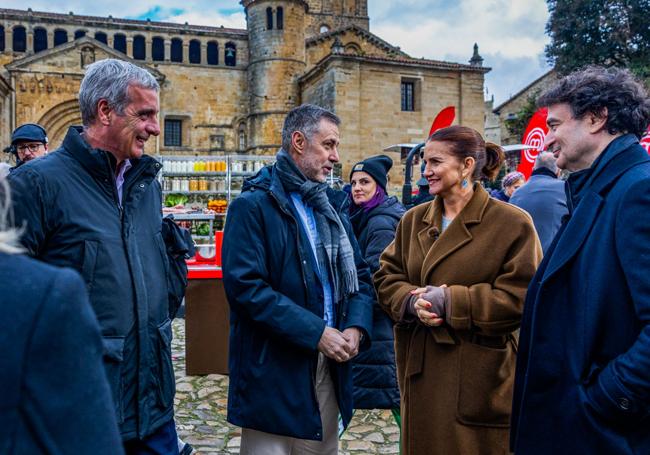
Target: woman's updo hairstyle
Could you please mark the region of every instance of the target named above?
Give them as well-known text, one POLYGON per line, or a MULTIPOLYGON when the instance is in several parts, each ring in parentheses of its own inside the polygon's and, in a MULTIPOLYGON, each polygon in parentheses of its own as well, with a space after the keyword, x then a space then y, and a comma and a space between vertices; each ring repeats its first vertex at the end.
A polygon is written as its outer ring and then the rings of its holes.
POLYGON ((476 165, 472 176, 472 180, 477 180, 483 177, 491 181, 493 181, 497 176, 505 157, 503 150, 500 146, 490 142, 486 142, 478 132, 472 128, 456 125, 445 128, 436 131, 428 138, 427 142, 443 142, 448 144, 450 152, 461 162, 468 157, 474 158, 476 165))

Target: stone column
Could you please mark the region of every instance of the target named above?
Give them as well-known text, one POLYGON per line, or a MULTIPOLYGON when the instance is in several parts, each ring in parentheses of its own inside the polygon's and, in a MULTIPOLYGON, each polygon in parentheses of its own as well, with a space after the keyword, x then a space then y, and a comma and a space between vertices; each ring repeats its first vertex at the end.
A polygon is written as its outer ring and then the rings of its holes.
POLYGON ((47 49, 52 49, 54 46, 54 34, 53 30, 47 30, 47 49))
POLYGON ((114 36, 113 34, 107 36, 107 46, 111 48, 112 49, 114 49, 114 36))
POLYGON ((145 37, 145 61, 149 61, 148 62, 152 61, 152 40, 150 36, 146 36, 148 37, 145 37))
POLYGON ((127 36, 126 41, 126 55, 132 58, 133 58, 133 37, 131 36, 127 36))
POLYGON ((31 26, 30 25, 27 29, 26 44, 26 53, 29 54, 33 54, 33 45, 34 41, 33 30, 31 26))
POLYGON ((183 62, 185 63, 189 63, 189 40, 184 40, 183 43, 183 62))
POLYGON ((5 52, 13 52, 13 36, 11 28, 7 26, 4 31, 5 37, 5 52))
POLYGON ((171 51, 171 41, 169 38, 165 38, 164 41, 164 59, 165 63, 170 61, 171 51))
POLYGON ((201 42, 201 64, 206 65, 208 64, 207 45, 207 43, 202 41, 201 42))

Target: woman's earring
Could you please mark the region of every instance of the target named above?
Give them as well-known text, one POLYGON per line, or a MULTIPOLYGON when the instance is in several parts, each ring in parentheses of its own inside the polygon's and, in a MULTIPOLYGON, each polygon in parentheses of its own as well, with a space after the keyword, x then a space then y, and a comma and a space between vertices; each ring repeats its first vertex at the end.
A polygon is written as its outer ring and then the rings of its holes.
POLYGON ((461 181, 461 186, 463 189, 467 187, 468 186, 468 182, 466 178, 463 178, 462 183, 461 181))

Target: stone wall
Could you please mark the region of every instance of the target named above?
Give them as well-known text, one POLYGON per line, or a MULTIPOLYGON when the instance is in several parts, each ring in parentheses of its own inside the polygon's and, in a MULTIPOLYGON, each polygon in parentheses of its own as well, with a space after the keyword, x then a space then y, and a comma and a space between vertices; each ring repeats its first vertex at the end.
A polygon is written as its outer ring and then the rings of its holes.
MULTIPOLYGON (((404 172, 399 152, 383 152, 384 148, 397 143, 420 143, 426 138, 435 115, 443 108, 450 105, 456 106, 457 116, 454 123, 469 126, 483 133, 482 72, 452 71, 377 64, 357 59, 336 58, 329 61, 325 69, 304 81, 302 93, 304 102, 330 103, 333 98, 335 112, 342 118, 340 151, 343 175, 346 180, 352 165, 368 156, 385 153, 393 158, 394 166, 390 174, 389 192, 400 195, 404 172), (403 78, 416 82, 416 95, 419 99, 413 112, 401 111, 401 84, 403 78), (323 96, 329 92, 334 95, 323 96)), ((419 169, 412 173, 416 179, 419 175, 419 169)))

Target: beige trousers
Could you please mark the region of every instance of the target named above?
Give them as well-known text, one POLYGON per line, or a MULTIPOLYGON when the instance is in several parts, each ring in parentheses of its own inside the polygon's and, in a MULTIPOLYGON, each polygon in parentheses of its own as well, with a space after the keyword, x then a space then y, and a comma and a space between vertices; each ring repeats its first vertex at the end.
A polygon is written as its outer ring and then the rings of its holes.
POLYGON ((323 430, 323 441, 317 441, 300 439, 272 434, 246 428, 242 428, 240 455, 301 455, 305 454, 322 455, 336 455, 338 451, 338 417, 339 411, 333 384, 330 374, 327 359, 324 354, 319 353, 317 366, 315 390, 319 406, 323 430))

